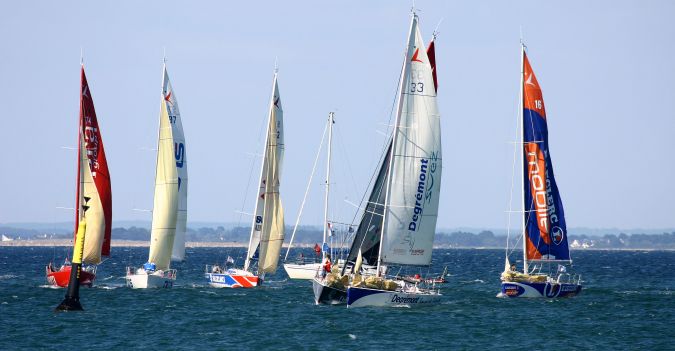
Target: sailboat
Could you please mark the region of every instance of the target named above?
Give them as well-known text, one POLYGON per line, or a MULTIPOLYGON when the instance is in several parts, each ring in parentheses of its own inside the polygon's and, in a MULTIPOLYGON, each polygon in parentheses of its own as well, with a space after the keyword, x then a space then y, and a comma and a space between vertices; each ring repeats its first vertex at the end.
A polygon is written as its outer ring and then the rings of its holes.
POLYGON ((235 268, 232 261, 227 262, 225 267, 207 265, 205 275, 209 286, 223 288, 252 288, 262 284, 265 274, 276 272, 281 248, 284 238, 284 212, 282 206, 279 189, 284 150, 283 113, 277 79, 278 72, 275 68, 272 93, 270 101, 268 118, 261 170, 252 223, 249 243, 243 268, 235 268))
POLYGON ((418 24, 418 16, 413 12, 400 82, 396 120, 389 147, 380 171, 384 201, 375 203, 379 207, 373 216, 381 217, 381 227, 359 239, 358 232, 353 245, 360 245, 361 257, 356 257, 356 267, 366 251, 370 259, 377 259, 377 274, 361 280, 356 274, 347 288, 347 307, 378 306, 421 306, 440 302, 442 295, 435 287, 399 279, 386 279, 384 268, 392 265, 409 266, 430 266, 438 212, 442 168, 440 118, 437 105, 432 66, 425 50, 418 24), (375 246, 378 254, 375 258, 375 246))
MULTIPOLYGON (((89 199, 88 204, 87 222, 81 263, 85 264, 79 276, 80 285, 91 286, 95 280, 97 264, 110 255, 112 207, 111 185, 109 172, 102 139, 91 94, 85 74, 83 63, 81 67, 80 111, 79 116, 77 169, 76 186, 74 246, 77 240, 77 233, 78 227, 84 216, 83 206, 85 197, 89 199)), ((71 274, 71 263, 66 259, 65 263, 57 270, 50 262, 46 267, 46 278, 50 285, 61 287, 68 287, 71 274)))
POLYGON ((523 174, 521 191, 523 208, 522 236, 523 248, 523 272, 518 272, 515 266, 510 264, 508 242, 506 252, 505 269, 501 276, 502 283, 499 297, 545 297, 549 298, 574 296, 582 291, 580 276, 568 273, 566 265, 571 265, 563 206, 554 176, 548 140, 548 129, 542 91, 527 57, 525 45, 521 42, 521 73, 520 98, 522 105, 520 119, 520 141, 514 145, 522 145, 522 150, 518 152, 523 174))
POLYGON ((140 268, 127 267, 126 285, 133 288, 171 288, 176 280, 176 270, 169 267, 172 260, 183 260, 185 248, 184 244, 187 215, 187 194, 188 184, 185 137, 183 132, 182 121, 175 92, 172 88, 167 71, 165 62, 163 68, 163 78, 160 108, 156 172, 150 247, 148 261, 140 268))

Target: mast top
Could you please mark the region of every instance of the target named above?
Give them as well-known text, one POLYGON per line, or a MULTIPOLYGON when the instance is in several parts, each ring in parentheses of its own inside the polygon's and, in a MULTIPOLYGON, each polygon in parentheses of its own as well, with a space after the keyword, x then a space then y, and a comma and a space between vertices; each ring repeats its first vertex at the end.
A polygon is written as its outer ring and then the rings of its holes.
POLYGON ((440 26, 444 19, 445 18, 441 18, 437 25, 432 34, 432 40, 435 40, 437 38, 438 34, 440 34, 439 30, 438 30, 440 26))
POLYGON ((83 65, 83 47, 81 47, 80 63, 82 67, 83 65))

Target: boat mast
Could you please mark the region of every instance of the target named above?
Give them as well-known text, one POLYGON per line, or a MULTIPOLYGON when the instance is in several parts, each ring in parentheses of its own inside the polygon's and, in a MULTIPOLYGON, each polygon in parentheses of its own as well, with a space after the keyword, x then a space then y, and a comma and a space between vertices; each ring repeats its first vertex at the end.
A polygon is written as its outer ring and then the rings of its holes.
POLYGON ((521 194, 523 210, 522 232, 523 240, 523 273, 528 274, 527 249, 526 220, 529 215, 525 201, 525 183, 524 178, 526 174, 524 166, 524 149, 525 147, 524 132, 524 62, 525 46, 521 37, 521 62, 520 85, 520 112, 521 114, 519 130, 520 128, 520 146, 521 144, 520 157, 522 174, 521 179, 521 194))
POLYGON ((382 228, 380 234, 380 240, 378 252, 377 271, 378 278, 381 274, 380 268, 382 263, 382 250, 384 233, 386 226, 388 204, 391 187, 393 170, 392 164, 394 160, 396 144, 398 137, 398 130, 403 106, 404 90, 403 92, 404 87, 407 82, 406 79, 409 69, 409 63, 410 43, 414 27, 417 21, 417 17, 413 6, 412 15, 412 19, 408 36, 400 82, 399 87, 399 91, 397 111, 392 137, 392 141, 389 160, 387 180, 383 210, 383 217, 382 228))
MULTIPOLYGON (((328 204, 329 200, 330 178, 330 169, 332 146, 332 132, 334 120, 334 113, 330 111, 328 118, 328 137, 327 160, 326 176, 325 185, 324 215, 323 242, 324 245, 327 241, 328 221, 328 204)), ((322 261, 325 261, 326 253, 322 248, 322 261)))
MULTIPOLYGON (((80 211, 80 206, 82 194, 83 169, 82 168, 82 140, 83 136, 82 133, 84 110, 83 86, 84 80, 84 73, 83 58, 81 53, 81 75, 80 98, 80 110, 78 118, 78 122, 77 161, 76 197, 75 212, 75 227, 74 232, 76 237, 76 235, 81 218, 80 211)), ((75 245, 75 241, 73 241, 73 245, 75 245)))
MULTIPOLYGON (((266 152, 269 145, 270 126, 272 114, 271 112, 274 105, 274 95, 278 73, 278 69, 275 61, 275 67, 272 88, 272 92, 270 100, 270 108, 268 116, 265 139, 260 170, 260 175, 258 185, 258 189, 256 192, 256 200, 254 203, 253 217, 249 241, 244 268, 245 271, 249 269, 251 258, 250 260, 251 250, 257 249, 250 246, 253 240, 253 235, 255 231, 256 215, 258 204, 259 189, 262 183, 264 167, 266 159, 266 152)), ((266 201, 265 197, 264 201, 266 201)))

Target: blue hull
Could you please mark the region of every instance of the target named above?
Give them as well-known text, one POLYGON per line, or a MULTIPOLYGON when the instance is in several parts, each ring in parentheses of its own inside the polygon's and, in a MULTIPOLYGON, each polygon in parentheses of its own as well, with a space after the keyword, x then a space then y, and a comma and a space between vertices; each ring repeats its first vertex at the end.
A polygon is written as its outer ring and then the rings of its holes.
POLYGON ((582 287, 580 284, 566 283, 536 282, 503 282, 501 285, 501 297, 509 297, 513 298, 518 297, 537 297, 554 298, 571 297, 575 296, 581 292, 582 287))

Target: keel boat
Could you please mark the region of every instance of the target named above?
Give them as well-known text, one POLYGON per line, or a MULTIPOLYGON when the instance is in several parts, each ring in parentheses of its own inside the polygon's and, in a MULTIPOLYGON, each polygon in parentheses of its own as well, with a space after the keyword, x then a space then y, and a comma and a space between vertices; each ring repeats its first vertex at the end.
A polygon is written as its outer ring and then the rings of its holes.
MULTIPOLYGON (((85 198, 89 199, 88 203, 87 224, 85 228, 81 258, 81 271, 78 275, 80 285, 92 286, 96 276, 97 265, 110 254, 112 208, 111 185, 109 172, 102 139, 90 89, 87 81, 83 63, 81 69, 80 107, 78 135, 77 177, 76 186, 74 246, 77 239, 77 231, 84 214, 83 204, 85 198)), ((62 266, 56 269, 51 262, 45 267, 47 281, 51 286, 68 287, 70 279, 72 262, 66 259, 62 266)))
POLYGON ((568 267, 572 262, 569 250, 566 225, 562 201, 554 176, 549 146, 547 120, 541 88, 529 62, 525 45, 521 43, 521 73, 520 100, 522 104, 519 129, 519 141, 514 144, 520 151, 516 153, 523 173, 521 178, 522 212, 522 226, 523 270, 519 271, 509 260, 510 251, 507 243, 504 271, 501 275, 501 291, 497 297, 540 297, 551 298, 576 296, 582 289, 580 276, 568 273, 568 267))
POLYGON ((171 260, 180 261, 184 260, 185 242, 185 232, 187 217, 187 192, 188 184, 185 137, 183 132, 182 121, 178 106, 176 95, 171 85, 167 71, 165 61, 163 68, 163 77, 160 109, 156 172, 150 247, 148 261, 139 268, 127 267, 126 280, 128 286, 135 289, 156 288, 171 288, 176 280, 176 270, 170 268, 171 260))
POLYGON ((272 95, 270 102, 266 136, 260 175, 249 242, 244 267, 242 268, 211 266, 206 267, 205 278, 210 286, 222 288, 251 288, 259 286, 263 282, 265 274, 276 272, 282 244, 284 239, 284 213, 279 192, 281 171, 284 150, 283 111, 280 98, 277 79, 277 71, 275 70, 272 95))

